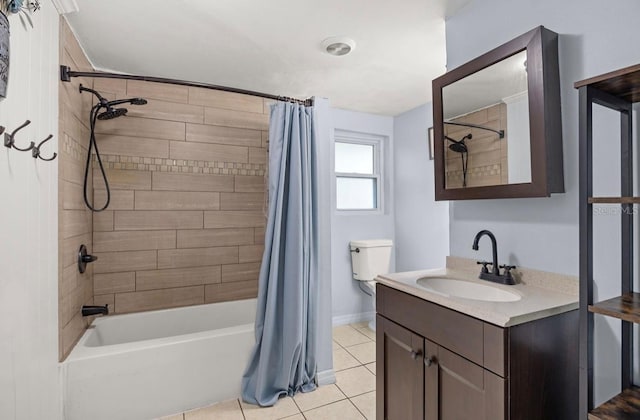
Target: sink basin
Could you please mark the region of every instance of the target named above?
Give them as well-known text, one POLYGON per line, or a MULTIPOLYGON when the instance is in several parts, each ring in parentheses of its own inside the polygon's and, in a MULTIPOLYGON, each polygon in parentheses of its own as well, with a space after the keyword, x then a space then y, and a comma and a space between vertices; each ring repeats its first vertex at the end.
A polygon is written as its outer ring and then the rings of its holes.
POLYGON ((475 300, 493 302, 513 302, 518 301, 522 298, 519 294, 489 285, 482 284, 461 280, 444 278, 430 277, 417 279, 418 286, 435 293, 447 296, 475 300))

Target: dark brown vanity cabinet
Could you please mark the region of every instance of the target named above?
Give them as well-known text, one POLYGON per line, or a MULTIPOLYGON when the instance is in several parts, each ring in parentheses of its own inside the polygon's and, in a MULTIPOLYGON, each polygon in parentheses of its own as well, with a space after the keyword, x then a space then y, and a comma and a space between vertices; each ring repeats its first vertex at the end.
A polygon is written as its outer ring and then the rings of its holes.
POLYGON ((576 419, 578 410, 577 396, 578 370, 577 335, 578 315, 576 310, 507 328, 501 328, 386 286, 377 284, 377 420, 439 420, 480 419, 491 420, 514 419, 576 419))

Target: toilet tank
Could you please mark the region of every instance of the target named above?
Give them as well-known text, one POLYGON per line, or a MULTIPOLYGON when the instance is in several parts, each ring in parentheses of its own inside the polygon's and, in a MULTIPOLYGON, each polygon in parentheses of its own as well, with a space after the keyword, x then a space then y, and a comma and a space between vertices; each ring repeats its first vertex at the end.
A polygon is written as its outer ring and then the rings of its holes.
POLYGON ((384 274, 389 272, 392 246, 393 242, 387 239, 377 240, 359 240, 350 242, 350 246, 353 278, 357 280, 366 281, 371 281, 379 274, 384 274))

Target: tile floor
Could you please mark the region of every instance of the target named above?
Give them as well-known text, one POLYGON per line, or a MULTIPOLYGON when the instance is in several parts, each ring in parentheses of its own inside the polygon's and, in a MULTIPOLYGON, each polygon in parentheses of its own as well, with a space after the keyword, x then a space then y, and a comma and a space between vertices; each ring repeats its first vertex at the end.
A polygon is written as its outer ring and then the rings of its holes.
POLYGON ((263 408, 247 404, 238 399, 230 400, 181 414, 163 418, 162 420, 333 420, 375 420, 375 332, 369 329, 366 322, 336 327, 333 331, 333 346, 334 368, 336 375, 336 384, 325 385, 312 392, 280 399, 274 407, 263 408))

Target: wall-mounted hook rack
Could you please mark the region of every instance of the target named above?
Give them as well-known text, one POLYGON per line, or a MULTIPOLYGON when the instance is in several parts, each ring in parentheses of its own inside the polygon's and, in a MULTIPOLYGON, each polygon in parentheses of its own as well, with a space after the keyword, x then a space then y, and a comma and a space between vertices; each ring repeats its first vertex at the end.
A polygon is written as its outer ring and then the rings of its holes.
POLYGON ((50 140, 54 136, 51 134, 31 150, 33 158, 38 158, 44 161, 52 161, 57 158, 57 153, 53 153, 52 157, 48 158, 43 158, 40 154, 40 149, 44 143, 45 143, 50 140))
POLYGON ((12 148, 22 152, 32 150, 35 146, 35 142, 30 142, 30 145, 26 148, 23 149, 15 146, 15 136, 17 132, 30 124, 31 122, 30 120, 26 120, 22 125, 17 128, 12 132, 10 134, 5 132, 4 142, 4 146, 8 148, 12 148))

